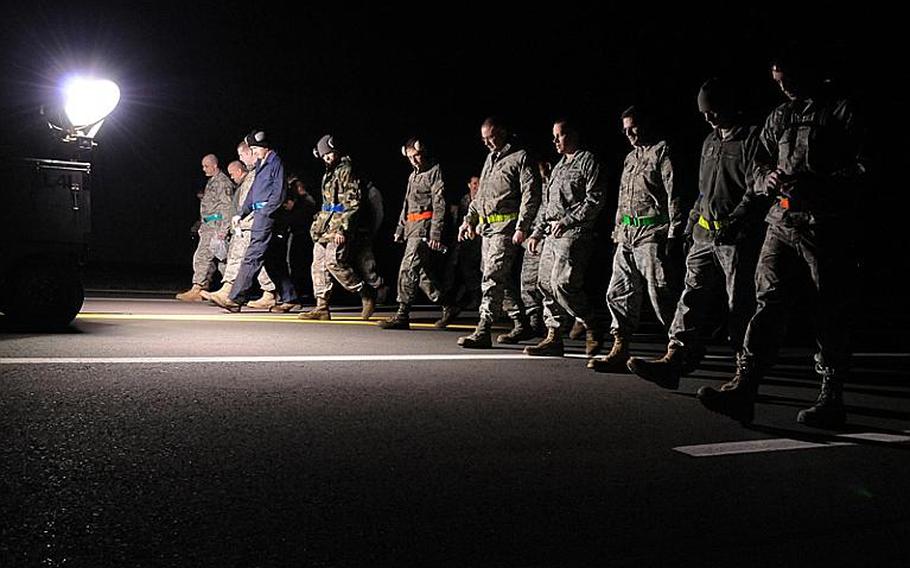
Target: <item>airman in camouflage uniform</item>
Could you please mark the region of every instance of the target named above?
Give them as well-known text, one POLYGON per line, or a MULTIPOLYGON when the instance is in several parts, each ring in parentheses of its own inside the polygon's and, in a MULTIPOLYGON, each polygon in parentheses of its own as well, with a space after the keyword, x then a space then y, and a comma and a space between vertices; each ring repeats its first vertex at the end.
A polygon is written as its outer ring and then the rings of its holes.
POLYGON ((812 280, 816 314, 816 371, 822 379, 819 397, 812 407, 799 411, 796 421, 812 426, 831 428, 841 426, 846 420, 842 389, 850 361, 847 297, 852 276, 851 239, 856 212, 854 204, 868 169, 864 149, 865 127, 852 101, 831 91, 815 74, 818 61, 784 60, 772 65, 772 77, 789 100, 772 111, 761 131, 756 158, 756 192, 776 199, 765 219, 768 225, 756 272, 756 310, 748 325, 734 378, 719 388, 701 387, 697 397, 708 408, 747 424, 753 419, 755 399, 762 376, 774 363, 800 281, 807 276, 812 280))
POLYGON ((699 110, 713 129, 703 143, 699 176, 699 195, 689 216, 686 234, 693 242, 686 259, 685 285, 671 326, 666 354, 654 361, 632 356, 628 363, 629 369, 643 378, 666 388, 677 389, 680 376, 696 367, 704 352, 698 335, 715 305, 718 289, 725 289, 728 303, 728 333, 735 352, 739 357, 747 323, 754 310, 754 276, 758 252, 764 232, 762 218, 767 211, 767 201, 754 195, 753 162, 758 143, 758 127, 741 125, 731 88, 718 78, 703 84, 698 97, 699 110))
POLYGON ((529 234, 540 203, 540 181, 536 163, 509 136, 507 129, 496 119, 487 118, 481 126, 481 137, 490 151, 487 157, 480 176, 480 187, 459 230, 458 240, 475 238, 478 233, 482 236, 482 296, 478 325, 471 335, 458 338, 459 345, 466 348, 487 348, 491 346, 491 326, 504 308, 517 327, 528 326, 513 279, 513 265, 520 252, 518 248, 529 234))
POLYGON ((588 367, 601 372, 626 371, 631 336, 638 327, 642 298, 647 293, 658 319, 665 329, 669 329, 678 296, 672 281, 672 260, 681 254, 683 233, 686 225, 686 214, 683 210, 678 189, 675 185, 669 145, 664 141, 653 140, 647 116, 633 106, 622 114, 623 129, 633 148, 626 157, 621 178, 613 239, 617 244, 613 262, 613 271, 607 294, 608 307, 613 319, 611 331, 615 339, 610 354, 603 358, 589 360, 588 367))
POLYGON ((561 155, 543 191, 541 213, 528 242, 528 253, 540 256, 538 285, 542 293, 547 330, 547 337, 535 346, 526 347, 524 352, 529 355, 563 355, 564 349, 562 335, 578 318, 587 329, 586 353, 590 357, 595 356, 602 346, 603 332, 583 288, 586 270, 594 245, 593 228, 604 202, 604 190, 600 174, 600 167, 592 152, 580 148, 578 132, 568 120, 559 120, 553 124, 553 137, 557 153, 561 155))
POLYGON ((440 328, 445 326, 451 318, 451 307, 432 266, 433 262, 432 252, 444 250, 443 237, 446 210, 444 181, 439 164, 429 156, 426 146, 417 138, 411 138, 402 148, 402 153, 414 167, 409 177, 404 202, 394 236, 395 242, 404 242, 406 248, 401 262, 398 280, 398 310, 395 315, 379 323, 383 329, 409 329, 409 313, 418 287, 424 291, 428 299, 436 303, 444 303, 440 328))
POLYGON ((228 177, 218 166, 218 159, 210 153, 202 159, 202 168, 208 178, 200 204, 200 215, 201 223, 198 230, 199 240, 193 259, 193 286, 188 290, 176 295, 177 300, 190 302, 202 300, 201 292, 207 289, 212 275, 218 266, 224 273, 224 259, 217 259, 212 249, 213 239, 226 239, 230 225, 233 185, 228 177))
POLYGON ((310 233, 314 244, 312 275, 316 305, 314 309, 300 314, 299 319, 331 320, 329 304, 334 278, 346 289, 361 295, 363 306, 362 317, 367 320, 375 308, 375 290, 365 282, 352 263, 353 251, 356 247, 360 220, 359 215, 363 194, 362 182, 349 156, 341 154, 332 135, 325 135, 318 141, 313 154, 324 161, 326 170, 322 180, 322 205, 313 222, 310 233))

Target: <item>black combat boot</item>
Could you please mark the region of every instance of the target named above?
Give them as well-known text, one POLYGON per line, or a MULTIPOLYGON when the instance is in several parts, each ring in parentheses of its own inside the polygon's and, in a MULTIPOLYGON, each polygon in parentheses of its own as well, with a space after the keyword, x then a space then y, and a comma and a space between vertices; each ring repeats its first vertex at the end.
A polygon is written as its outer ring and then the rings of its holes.
POLYGON ((744 424, 750 424, 754 418, 754 406, 759 384, 760 377, 751 358, 744 356, 738 356, 736 373, 733 378, 718 389, 710 387, 701 387, 697 393, 697 397, 704 406, 710 410, 727 416, 744 424))
POLYGON ((811 408, 800 410, 797 416, 797 422, 809 426, 828 429, 838 428, 844 425, 846 421, 846 414, 843 402, 843 381, 835 374, 834 369, 817 365, 815 370, 822 375, 822 382, 820 392, 816 402, 811 408))
POLYGON ((651 360, 639 357, 632 357, 628 360, 627 367, 631 372, 648 381, 667 389, 678 389, 683 365, 689 350, 681 345, 671 344, 667 346, 667 352, 660 358, 651 360))
POLYGON ((531 356, 558 356, 560 357, 564 355, 564 345, 558 328, 549 328, 545 339, 533 346, 528 346, 524 348, 524 354, 531 356))

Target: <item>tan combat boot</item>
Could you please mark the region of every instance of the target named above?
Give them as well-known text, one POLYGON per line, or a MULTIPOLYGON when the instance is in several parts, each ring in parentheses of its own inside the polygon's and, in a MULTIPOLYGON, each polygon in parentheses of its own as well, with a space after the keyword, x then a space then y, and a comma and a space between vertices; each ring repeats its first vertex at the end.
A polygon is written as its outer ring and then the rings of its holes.
POLYGON ((627 366, 630 371, 642 378, 664 388, 671 389, 678 389, 683 366, 688 351, 685 347, 675 344, 669 344, 666 352, 661 358, 650 360, 639 357, 631 357, 628 361, 627 366))
POLYGON ((576 340, 580 339, 586 335, 586 329, 584 325, 581 321, 575 320, 575 321, 567 337, 572 340, 576 340))
POLYGON ((202 300, 201 292, 203 291, 203 286, 194 283, 190 289, 180 293, 176 294, 175 298, 180 301, 187 302, 197 302, 202 300))
POLYGON ((589 359, 587 363, 587 367, 598 372, 627 372, 627 362, 629 358, 628 342, 625 337, 618 334, 614 336, 614 342, 610 352, 605 357, 601 358, 589 359))
MULTIPOLYGON (((230 292, 232 284, 231 282, 224 282, 220 288, 214 293, 219 293, 223 295, 223 296, 227 296, 230 292)), ((201 290, 200 295, 204 301, 211 301, 211 297, 213 293, 206 290, 201 290)))
POLYGON ((361 317, 362 320, 369 320, 375 311, 376 305, 376 290, 364 282, 361 289, 362 308, 361 317))
POLYGON ((532 346, 528 346, 524 348, 524 354, 531 356, 564 356, 564 345, 558 328, 548 328, 546 338, 541 341, 537 344, 532 346))
POLYGON ((261 297, 259 299, 246 303, 247 307, 257 309, 267 309, 271 308, 277 304, 276 297, 272 291, 264 291, 261 297))
POLYGON ((331 319, 328 300, 324 298, 317 298, 317 304, 312 310, 298 314, 298 319, 307 320, 319 320, 326 321, 331 319))

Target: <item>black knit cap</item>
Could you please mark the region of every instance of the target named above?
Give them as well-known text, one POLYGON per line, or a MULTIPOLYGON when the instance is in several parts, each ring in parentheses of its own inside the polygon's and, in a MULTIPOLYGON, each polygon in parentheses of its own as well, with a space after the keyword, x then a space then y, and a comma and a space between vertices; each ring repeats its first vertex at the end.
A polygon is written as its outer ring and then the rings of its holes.
POLYGON ((245 137, 246 144, 251 147, 257 146, 265 148, 271 148, 271 145, 265 132, 261 130, 254 130, 245 137))

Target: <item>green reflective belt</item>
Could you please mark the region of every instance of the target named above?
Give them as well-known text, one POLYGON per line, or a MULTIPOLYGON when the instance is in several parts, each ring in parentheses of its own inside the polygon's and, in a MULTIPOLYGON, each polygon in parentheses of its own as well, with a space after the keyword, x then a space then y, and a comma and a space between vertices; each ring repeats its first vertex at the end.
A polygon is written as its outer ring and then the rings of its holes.
POLYGON ((624 215, 623 214, 621 224, 637 227, 649 226, 668 222, 668 218, 664 215, 660 215, 648 217, 636 217, 628 215, 624 215))
POLYGON ((698 225, 707 230, 712 231, 720 230, 729 223, 726 221, 710 221, 703 217, 704 216, 699 216, 698 225))
POLYGON ((488 224, 498 222, 511 221, 509 220, 517 219, 519 215, 518 213, 509 213, 507 214, 493 214, 486 217, 480 216, 480 223, 484 223, 488 224))
POLYGON ((205 223, 222 220, 223 218, 222 214, 218 213, 214 214, 205 216, 202 218, 205 223))

